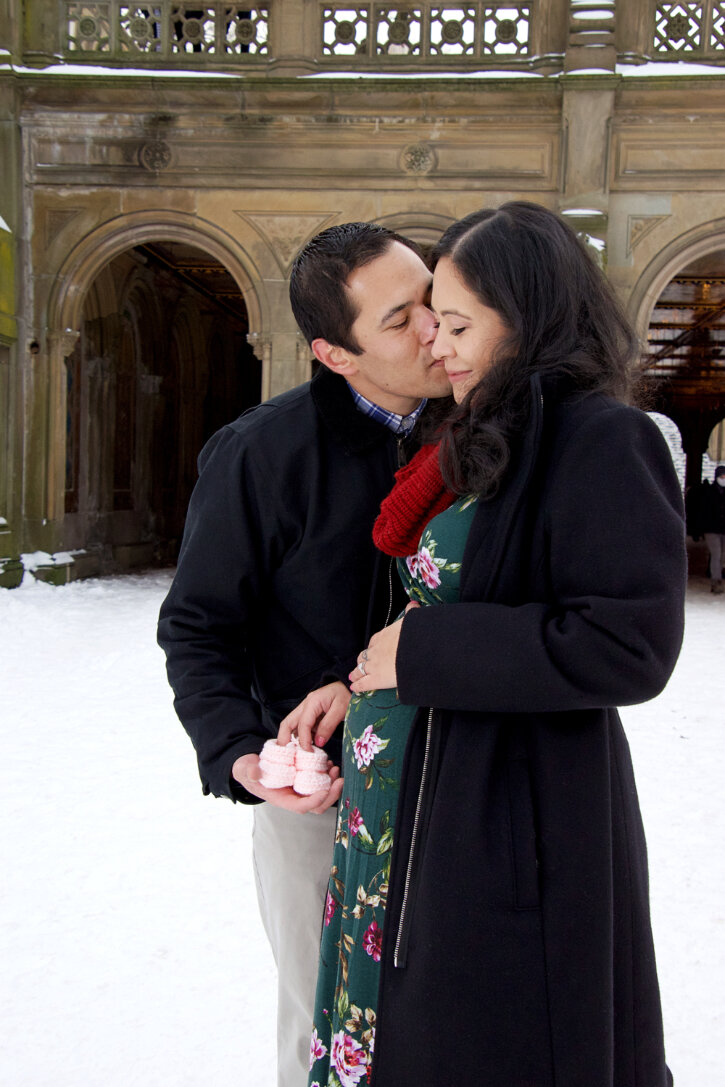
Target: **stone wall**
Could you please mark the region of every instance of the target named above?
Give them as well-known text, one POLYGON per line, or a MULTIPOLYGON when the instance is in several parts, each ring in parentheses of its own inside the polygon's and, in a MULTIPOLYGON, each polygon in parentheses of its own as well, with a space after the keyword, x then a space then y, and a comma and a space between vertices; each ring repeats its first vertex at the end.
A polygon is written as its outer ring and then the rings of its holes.
POLYGON ((105 71, 74 66, 60 35, 56 4, 30 4, 25 24, 11 18, 17 63, 0 68, 0 136, 4 155, 0 211, 10 229, 0 307, 9 306, 5 356, 0 355, 0 393, 10 405, 4 492, 9 513, 0 512, 13 531, 11 554, 42 549, 50 553, 82 545, 91 530, 66 516, 67 363, 81 335, 84 303, 104 268, 136 246, 167 240, 197 246, 229 269, 245 299, 252 347, 262 364, 263 399, 309 377, 310 354, 297 332, 287 301, 287 281, 293 253, 315 232, 335 222, 373 218, 431 243, 450 222, 484 204, 495 205, 513 197, 533 200, 562 213, 592 242, 643 336, 656 298, 676 270, 702 254, 725 247, 725 69, 637 69, 653 52, 656 4, 622 4, 586 37, 581 24, 582 5, 532 4, 531 38, 524 57, 491 55, 478 71, 448 55, 430 64, 418 54, 322 55, 317 5, 286 0, 282 7, 270 5, 268 50, 223 64, 213 52, 186 51, 178 63, 200 69, 186 74, 151 73, 147 56, 133 73, 119 71, 114 56, 105 71), (15 265, 14 306, 8 302, 10 262, 15 265), (60 56, 63 66, 30 69, 28 62, 47 65, 60 56))

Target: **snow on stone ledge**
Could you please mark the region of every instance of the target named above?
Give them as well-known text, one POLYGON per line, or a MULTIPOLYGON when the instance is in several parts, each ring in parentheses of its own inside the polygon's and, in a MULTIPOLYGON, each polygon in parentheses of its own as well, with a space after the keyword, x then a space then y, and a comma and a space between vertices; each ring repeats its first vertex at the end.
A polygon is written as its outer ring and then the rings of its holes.
POLYGON ((20 555, 20 560, 26 572, 33 573, 38 569, 42 567, 50 567, 58 565, 74 564, 74 556, 69 552, 59 552, 52 554, 42 551, 37 551, 32 553, 24 553, 20 555))

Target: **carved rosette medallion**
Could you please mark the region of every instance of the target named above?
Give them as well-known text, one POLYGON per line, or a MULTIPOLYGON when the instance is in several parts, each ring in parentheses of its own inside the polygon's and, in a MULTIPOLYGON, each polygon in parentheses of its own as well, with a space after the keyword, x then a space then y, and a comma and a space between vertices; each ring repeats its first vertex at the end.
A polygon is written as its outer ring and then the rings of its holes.
POLYGON ((243 44, 250 44, 254 39, 256 34, 256 30, 254 22, 247 18, 242 18, 238 20, 235 33, 237 41, 243 44))
POLYGON ((422 176, 429 174, 437 164, 435 152, 427 143, 410 144, 403 149, 400 159, 401 168, 408 174, 422 176))
POLYGON ((171 148, 164 140, 152 140, 143 144, 139 152, 139 160, 142 167, 150 172, 159 172, 164 170, 170 165, 172 158, 171 148))
POLYGON ((441 36, 443 41, 447 44, 459 44, 463 39, 463 25, 461 21, 454 19, 449 19, 442 24, 441 29, 441 36))
POLYGON ((82 38, 91 39, 96 35, 98 29, 96 21, 92 16, 85 16, 78 22, 78 30, 82 38))
POLYGON ((184 23, 184 37, 191 42, 200 42, 203 37, 203 25, 200 20, 193 18, 187 18, 184 23))
POLYGON ((134 41, 142 43, 151 40, 152 34, 152 27, 145 17, 139 16, 131 19, 129 26, 129 32, 134 41))
POLYGON ((407 19, 399 14, 391 24, 388 33, 390 42, 396 44, 404 44, 408 42, 409 30, 407 19))
POLYGON ((690 33, 690 21, 680 12, 679 12, 669 19, 666 25, 667 33, 670 38, 673 42, 677 42, 688 37, 690 33))
POLYGON ((501 19, 498 23, 496 29, 496 40, 504 44, 512 43, 517 39, 517 25, 515 21, 510 19, 501 19))
POLYGON ((348 20, 342 20, 336 24, 335 35, 336 41, 342 44, 348 44, 354 41, 355 35, 355 24, 348 20))

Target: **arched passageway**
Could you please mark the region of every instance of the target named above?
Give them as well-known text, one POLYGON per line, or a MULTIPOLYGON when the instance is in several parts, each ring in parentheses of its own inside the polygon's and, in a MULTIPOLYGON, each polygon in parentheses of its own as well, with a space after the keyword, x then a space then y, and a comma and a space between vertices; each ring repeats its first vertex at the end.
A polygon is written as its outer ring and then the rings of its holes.
POLYGON ((699 484, 702 478, 711 478, 721 450, 712 432, 725 417, 725 248, 720 241, 720 246, 683 264, 660 292, 651 314, 644 360, 650 405, 673 420, 679 429, 686 460, 685 489, 699 484))
POLYGON ((188 502, 196 477, 196 458, 208 436, 261 398, 261 366, 247 342, 248 317, 244 299, 234 278, 216 258, 183 240, 152 241, 130 248, 111 259, 96 276, 84 298, 78 343, 67 361, 67 405, 64 539, 68 548, 100 548, 108 562, 122 567, 175 560, 188 502))

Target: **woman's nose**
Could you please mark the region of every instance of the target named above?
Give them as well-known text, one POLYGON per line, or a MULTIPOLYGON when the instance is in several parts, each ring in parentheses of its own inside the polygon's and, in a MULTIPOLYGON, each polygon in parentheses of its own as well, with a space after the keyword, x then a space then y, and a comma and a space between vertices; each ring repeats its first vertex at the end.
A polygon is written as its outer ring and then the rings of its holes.
POLYGON ((444 343, 444 338, 441 333, 440 329, 436 329, 435 335, 431 347, 431 352, 434 359, 439 360, 445 358, 447 354, 444 343))

